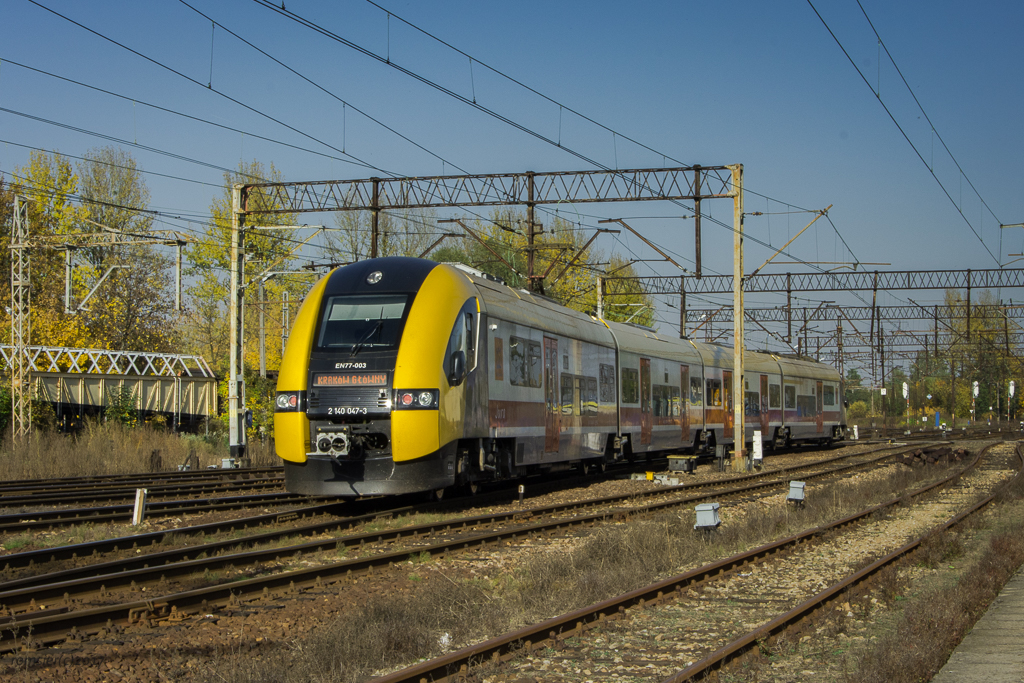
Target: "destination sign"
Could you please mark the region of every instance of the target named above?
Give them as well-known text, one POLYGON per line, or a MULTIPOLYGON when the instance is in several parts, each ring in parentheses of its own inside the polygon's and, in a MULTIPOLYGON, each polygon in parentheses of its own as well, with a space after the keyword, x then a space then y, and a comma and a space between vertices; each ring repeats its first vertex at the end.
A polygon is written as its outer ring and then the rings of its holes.
POLYGON ((315 374, 313 385, 316 387, 345 387, 368 386, 387 386, 387 373, 331 373, 329 374, 315 374))

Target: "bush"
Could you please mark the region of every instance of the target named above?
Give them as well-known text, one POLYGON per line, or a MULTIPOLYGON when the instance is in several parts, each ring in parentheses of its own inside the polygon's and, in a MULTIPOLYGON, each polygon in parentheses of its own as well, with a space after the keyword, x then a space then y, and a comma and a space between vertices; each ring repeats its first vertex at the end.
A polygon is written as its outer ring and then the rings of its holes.
POLYGON ((868 407, 865 401, 860 400, 852 403, 847 410, 847 419, 860 419, 866 417, 868 412, 868 407))
POLYGON ((108 422, 114 422, 126 427, 136 427, 139 422, 139 416, 135 404, 133 393, 129 387, 122 387, 107 392, 108 404, 104 412, 105 418, 108 422))

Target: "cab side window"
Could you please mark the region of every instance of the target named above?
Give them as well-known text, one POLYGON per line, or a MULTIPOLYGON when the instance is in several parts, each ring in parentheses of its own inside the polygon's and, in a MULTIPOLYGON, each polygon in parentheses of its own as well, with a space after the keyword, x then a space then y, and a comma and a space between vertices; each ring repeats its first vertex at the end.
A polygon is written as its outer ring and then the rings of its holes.
POLYGON ((476 347, 477 317, 476 300, 475 298, 468 301, 456 318, 449 340, 444 361, 444 370, 451 386, 461 383, 461 379, 453 381, 457 374, 455 370, 461 370, 462 376, 475 369, 477 360, 476 347), (462 353, 462 365, 461 369, 454 366, 457 351, 462 353))

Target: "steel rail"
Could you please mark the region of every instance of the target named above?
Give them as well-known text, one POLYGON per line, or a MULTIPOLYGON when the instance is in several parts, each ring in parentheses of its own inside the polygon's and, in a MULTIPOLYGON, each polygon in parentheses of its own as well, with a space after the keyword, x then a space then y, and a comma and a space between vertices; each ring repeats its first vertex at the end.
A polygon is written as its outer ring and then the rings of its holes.
MULTIPOLYGON (((290 557, 386 542, 395 542, 405 538, 416 539, 448 532, 523 521, 531 518, 594 506, 593 501, 583 501, 577 506, 563 504, 541 508, 478 516, 357 534, 327 540, 323 539, 264 550, 218 554, 235 548, 273 542, 298 535, 320 535, 381 518, 378 514, 308 525, 300 530, 291 529, 143 555, 0 583, 0 605, 12 614, 24 611, 36 603, 62 598, 77 599, 103 594, 110 590, 160 581, 204 571, 253 566, 290 557)), ((631 509, 617 509, 580 518, 579 524, 595 523, 626 514, 642 514, 684 505, 719 496, 740 494, 786 484, 785 479, 772 479, 725 492, 718 491, 631 509)), ((565 519, 518 528, 518 535, 549 532, 560 529, 565 519)), ((809 479, 836 474, 895 456, 891 454, 866 462, 857 463, 805 476, 809 479)), ((395 551, 402 556, 412 552, 447 552, 451 544, 395 551)), ((600 499, 610 504, 628 501, 632 496, 624 495, 600 499)))
MULTIPOLYGON (((668 507, 673 503, 660 502, 651 506, 635 509, 613 509, 585 516, 566 518, 454 539, 428 546, 411 548, 309 568, 291 571, 139 601, 80 610, 73 610, 73 596, 57 608, 61 613, 39 616, 43 612, 35 611, 13 618, 8 630, 27 629, 36 644, 45 644, 62 641, 70 629, 99 629, 107 622, 134 623, 140 619, 164 619, 173 613, 198 608, 209 611, 212 605, 236 604, 240 599, 258 599, 285 587, 292 592, 302 586, 320 586, 324 580, 332 580, 389 567, 426 552, 433 555, 496 544, 532 534, 555 533, 576 527, 668 507)), ((104 593, 115 585, 132 586, 141 575, 135 572, 123 572, 77 582, 73 581, 53 586, 27 588, 4 593, 4 601, 19 600, 19 605, 45 594, 55 599, 76 586, 88 592, 104 593)), ((172 572, 191 574, 201 568, 240 566, 240 555, 231 555, 185 563, 172 572)), ((395 530, 406 536, 420 535, 443 527, 447 531, 456 526, 470 527, 471 518, 395 530)), ((303 544, 303 552, 328 551, 338 548, 339 540, 331 539, 303 544)), ((280 548, 243 554, 259 561, 277 560, 286 553, 280 548)), ((711 493, 676 500, 675 505, 684 505, 719 494, 711 493)), ((741 493, 766 486, 762 481, 731 492, 741 493)), ((170 574, 172 569, 165 566, 145 571, 155 574, 170 574)), ((0 641, 0 653, 17 645, 0 641)), ((503 513, 514 517, 531 511, 503 513)), ((556 505, 547 509, 558 510, 566 506, 556 505)))
MULTIPOLYGON (((296 516, 326 512, 337 504, 329 504, 302 509, 301 513, 276 513, 215 523, 47 549, 42 549, 0 556, 4 566, 0 575, 7 574, 13 569, 61 560, 74 559, 148 545, 153 546, 173 536, 207 535, 271 523, 280 523, 296 516)), ((515 520, 626 502, 642 498, 660 497, 694 489, 722 487, 740 481, 773 477, 788 472, 810 469, 833 463, 835 459, 816 461, 751 475, 729 477, 707 482, 697 482, 645 491, 532 508, 524 508, 506 513, 497 513, 446 521, 445 526, 465 521, 475 526, 485 526, 515 520)), ((234 548, 279 540, 286 537, 313 535, 382 518, 423 511, 445 509, 437 503, 383 510, 375 509, 367 514, 261 534, 231 541, 229 546, 234 548)), ((0 583, 0 589, 21 585, 44 585, 48 577, 69 580, 86 577, 113 565, 119 570, 160 560, 167 562, 180 550, 162 553, 149 553, 138 558, 93 564, 84 567, 0 583)), ((885 447, 870 451, 841 455, 838 459, 861 457, 880 451, 893 450, 898 452, 854 464, 858 468, 900 454, 899 450, 885 447)), ((186 554, 216 553, 225 549, 222 542, 190 547, 186 554)), ((494 495, 474 497, 467 502, 475 506, 486 505, 505 497, 503 491, 494 495)), ((345 504, 348 512, 357 513, 367 501, 351 501, 345 504)), ((431 533, 431 524, 415 526, 419 534, 431 533)), ((461 501, 450 501, 448 507, 466 504, 461 501)), ((397 539, 404 532, 400 529, 394 531, 397 539)), ((388 540, 382 534, 378 541, 388 540)), ((835 467, 823 474, 834 473, 835 467)), ((807 478, 820 476, 812 473, 807 478)))
MULTIPOLYGON (((194 496, 203 496, 207 497, 241 491, 252 491, 274 489, 284 493, 284 477, 276 477, 271 479, 255 479, 231 482, 215 482, 191 484, 176 484, 152 486, 140 486, 148 491, 149 505, 159 498, 194 496)), ((47 505, 77 503, 127 501, 134 499, 137 488, 122 488, 118 489, 95 490, 87 493, 68 491, 52 495, 43 493, 14 496, 0 496, 0 507, 27 506, 33 507, 47 505)), ((22 513, 32 515, 31 511, 22 513)))
POLYGON ((37 479, 0 482, 0 503, 9 495, 23 495, 37 493, 69 492, 122 489, 147 488, 177 485, 197 485, 220 482, 240 482, 264 479, 283 479, 283 470, 279 468, 261 468, 257 470, 231 469, 198 470, 193 473, 185 472, 163 473, 155 473, 151 476, 145 475, 127 475, 117 478, 90 480, 55 480, 37 479))
MULTIPOLYGON (((955 526, 991 503, 997 494, 992 494, 952 518, 940 526, 932 529, 922 536, 908 543, 850 576, 830 586, 783 615, 735 640, 706 657, 674 675, 664 679, 662 683, 682 683, 704 677, 745 653, 761 641, 775 636, 796 624, 807 619, 815 612, 833 602, 845 592, 869 579, 882 569, 893 564, 915 550, 928 539, 955 526)), ((1016 448, 1016 454, 1024 467, 1024 454, 1019 443, 1016 448)), ((1019 469, 1014 478, 1020 477, 1023 469, 1019 469)))
MULTIPOLYGON (((694 585, 729 573, 746 565, 794 548, 837 529, 859 522, 884 509, 900 504, 901 496, 836 521, 720 560, 648 586, 542 622, 375 679, 373 683, 414 683, 446 680, 454 676, 465 676, 471 664, 487 661, 506 661, 521 651, 530 651, 553 641, 579 635, 585 630, 606 620, 621 618, 627 609, 644 606, 648 603, 675 599, 672 594, 682 595, 694 585)), ((950 483, 975 466, 989 445, 962 471, 910 493, 913 498, 950 483)))
MULTIPOLYGON (((133 504, 121 504, 109 506, 58 510, 0 515, 0 533, 17 533, 23 531, 82 524, 130 520, 133 512, 133 504)), ((257 505, 278 505, 303 503, 318 499, 284 492, 278 493, 244 495, 218 499, 200 499, 165 501, 146 504, 146 515, 151 517, 237 509, 257 505)))
POLYGON ((280 524, 296 519, 326 514, 343 505, 354 504, 335 502, 302 507, 287 511, 269 513, 223 521, 114 538, 1 555, 0 561, 4 566, 0 571, 0 575, 8 574, 13 569, 63 560, 79 560, 125 549, 157 545, 174 538, 193 536, 204 536, 273 524, 280 524))
MULTIPOLYGON (((398 496, 389 500, 381 497, 346 500, 338 500, 281 513, 270 513, 204 524, 69 545, 1 555, 0 559, 5 565, 2 571, 60 560, 77 559, 112 552, 129 547, 152 546, 176 536, 207 535, 287 522, 295 518, 327 513, 339 506, 344 506, 348 517, 360 514, 359 522, 419 512, 459 509, 466 506, 500 505, 507 504, 510 495, 506 489, 476 495, 467 500, 454 499, 394 507, 381 507, 382 502, 405 501, 414 496, 398 496)), ((531 485, 531 494, 537 495, 555 490, 565 484, 567 480, 559 479, 531 485)), ((298 527, 282 533, 301 536, 305 527, 298 527)), ((589 483, 600 479, 601 475, 590 475, 585 478, 589 483)), ((237 539, 236 545, 243 545, 246 539, 237 539)), ((320 525, 314 525, 309 529, 315 529, 320 525)))

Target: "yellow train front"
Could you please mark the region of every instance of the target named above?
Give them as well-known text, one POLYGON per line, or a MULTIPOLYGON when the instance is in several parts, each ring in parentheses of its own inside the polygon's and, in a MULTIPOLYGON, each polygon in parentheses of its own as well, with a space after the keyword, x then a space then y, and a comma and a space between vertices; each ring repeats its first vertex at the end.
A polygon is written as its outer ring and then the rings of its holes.
POLYGON ((284 460, 287 490, 310 495, 363 496, 441 490, 458 482, 457 443, 463 435, 463 416, 478 392, 472 366, 476 360, 473 331, 480 311, 473 285, 459 270, 429 261, 396 257, 364 261, 334 270, 314 286, 301 307, 288 342, 278 380, 275 414, 276 453, 284 460))

